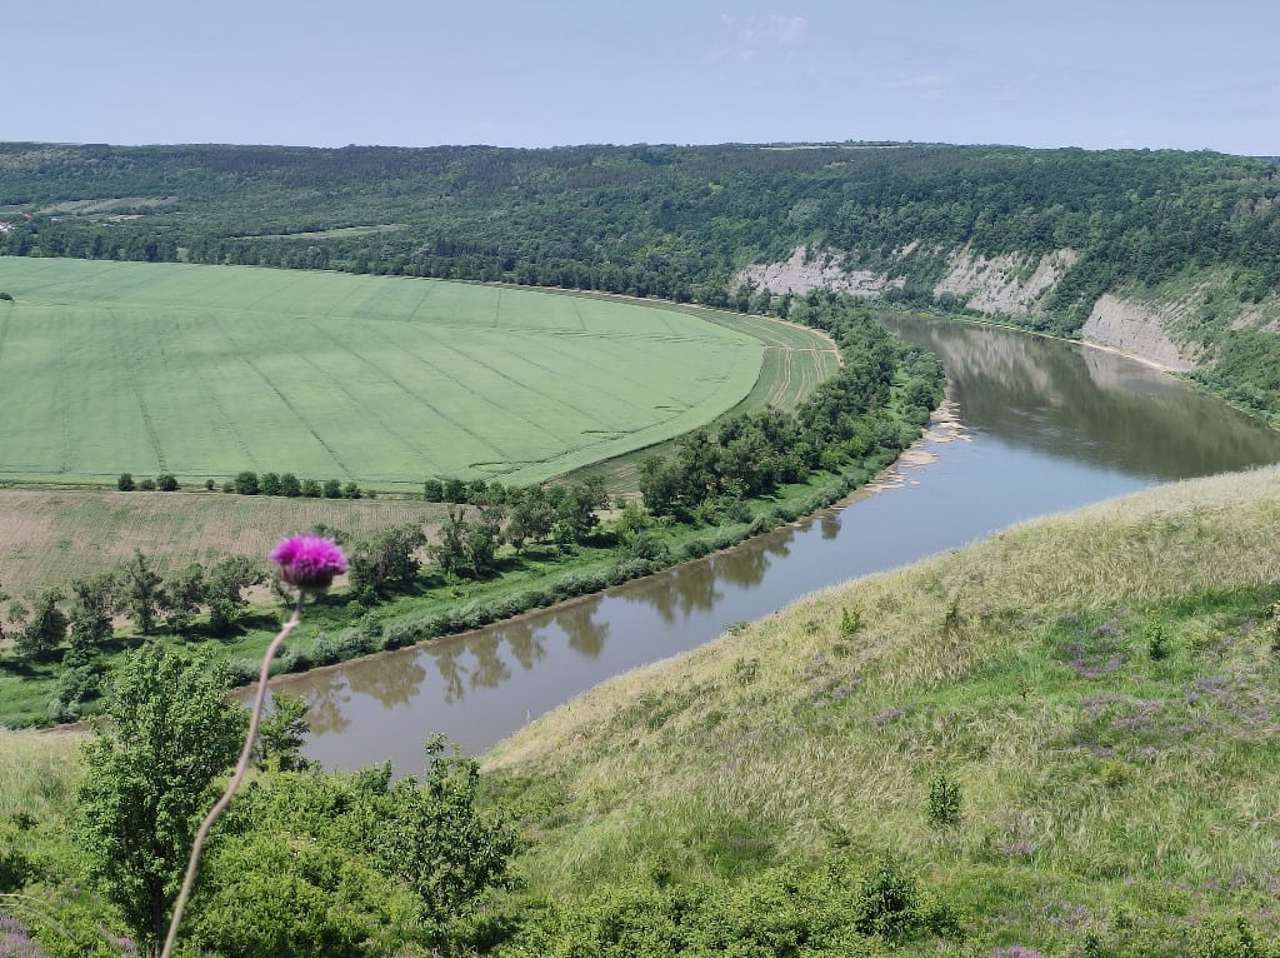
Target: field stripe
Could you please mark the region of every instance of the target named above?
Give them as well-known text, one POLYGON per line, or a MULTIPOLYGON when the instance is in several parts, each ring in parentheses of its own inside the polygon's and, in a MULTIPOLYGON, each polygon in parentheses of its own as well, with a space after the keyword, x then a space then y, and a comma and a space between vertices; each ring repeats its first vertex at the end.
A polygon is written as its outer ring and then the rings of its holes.
POLYGON ((241 349, 234 337, 227 333, 224 323, 215 315, 215 322, 223 332, 224 337, 237 349, 236 359, 249 367, 264 384, 273 392, 288 411, 297 419, 348 478, 354 478, 353 472, 332 447, 320 434, 313 425, 293 404, 288 398, 275 384, 241 349))
POLYGON ((112 330, 112 349, 117 368, 127 368, 129 385, 140 415, 148 441, 161 471, 165 471, 167 467, 158 432, 139 385, 140 375, 132 356, 122 355, 120 347, 121 322, 113 310, 108 306, 103 306, 110 319, 112 330))
MULTIPOLYGON (((403 383, 397 378, 334 335, 315 321, 307 320, 311 325, 336 344, 393 384, 410 397, 414 399, 459 431, 469 436, 479 444, 487 448, 504 460, 509 460, 510 456, 503 450, 442 410, 403 383)), ((442 376, 448 379, 466 390, 465 384, 431 364, 425 363, 442 376)), ((421 362, 427 362, 406 349, 405 353, 413 356, 421 362)))

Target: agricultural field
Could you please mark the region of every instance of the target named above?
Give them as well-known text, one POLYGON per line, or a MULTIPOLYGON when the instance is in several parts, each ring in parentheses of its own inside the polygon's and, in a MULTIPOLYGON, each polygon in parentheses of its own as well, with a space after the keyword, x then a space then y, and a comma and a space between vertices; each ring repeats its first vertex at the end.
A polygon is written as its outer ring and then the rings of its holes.
POLYGON ((176 569, 190 562, 208 563, 229 555, 265 556, 281 537, 323 524, 360 536, 412 521, 429 529, 442 518, 449 506, 403 499, 349 500, 270 498, 211 493, 116 492, 79 490, 0 489, 0 587, 14 595, 44 586, 64 586, 72 579, 112 570, 129 558, 136 547, 155 560, 158 569, 176 569))
POLYGON ((16 300, 0 303, 0 395, 7 413, 0 423, 0 481, 106 483, 125 470, 143 476, 171 471, 187 482, 251 469, 357 481, 383 489, 412 489, 429 474, 532 483, 669 439, 712 421, 762 389, 786 406, 837 362, 827 340, 784 324, 659 306, 444 281, 251 268, 0 257, 0 288, 16 300))

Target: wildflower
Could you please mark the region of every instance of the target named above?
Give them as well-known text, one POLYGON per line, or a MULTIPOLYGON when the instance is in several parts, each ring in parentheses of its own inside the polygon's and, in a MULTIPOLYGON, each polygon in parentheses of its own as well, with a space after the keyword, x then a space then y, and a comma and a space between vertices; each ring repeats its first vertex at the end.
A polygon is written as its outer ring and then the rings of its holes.
POLYGON ((341 548, 331 541, 322 537, 313 535, 300 535, 283 540, 272 552, 269 558, 280 567, 281 579, 304 592, 323 592, 331 585, 335 576, 347 572, 347 560, 341 548))

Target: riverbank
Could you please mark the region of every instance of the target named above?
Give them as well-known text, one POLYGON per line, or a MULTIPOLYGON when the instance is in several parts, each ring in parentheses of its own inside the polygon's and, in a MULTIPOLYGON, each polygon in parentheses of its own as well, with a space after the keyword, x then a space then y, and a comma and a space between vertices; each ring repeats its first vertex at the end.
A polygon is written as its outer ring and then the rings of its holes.
MULTIPOLYGON (((493 794, 526 809, 525 826, 538 840, 520 864, 529 889, 515 901, 550 898, 569 914, 586 915, 586 899, 663 898, 663 888, 737 888, 782 865, 805 875, 834 860, 864 862, 889 854, 954 905, 972 952, 1071 953, 1093 936, 1105 955, 1180 955, 1198 926, 1243 915, 1266 935, 1280 934, 1269 889, 1276 867, 1273 828, 1280 761, 1270 729, 1280 706, 1272 604, 1280 600, 1280 562, 1271 533, 1280 520, 1280 469, 1272 468, 1173 485, 1010 529, 967 549, 818 593, 697 650, 620 676, 536 720, 487 754, 493 794), (939 779, 954 787, 955 807, 936 800, 939 779)), ((589 920, 575 934, 605 933, 589 920)), ((906 953, 935 953, 932 940, 906 953)))

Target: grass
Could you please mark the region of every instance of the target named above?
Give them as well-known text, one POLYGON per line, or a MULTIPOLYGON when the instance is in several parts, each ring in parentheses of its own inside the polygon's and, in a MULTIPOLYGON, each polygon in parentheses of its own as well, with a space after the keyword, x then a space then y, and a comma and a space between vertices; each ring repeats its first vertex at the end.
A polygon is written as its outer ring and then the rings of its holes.
MULTIPOLYGON (((767 344, 754 322, 709 321, 672 308, 442 281, 264 269, 3 257, 0 284, 17 302, 0 304, 0 395, 7 412, 0 424, 0 477, 15 481, 108 481, 124 470, 143 476, 169 471, 187 480, 227 476, 244 469, 356 480, 381 488, 412 488, 428 475, 500 477, 511 482, 534 482, 684 433, 738 405, 761 380, 762 361, 778 335, 826 348, 818 336, 770 322, 767 344)), ((765 379, 787 376, 787 366, 771 363, 765 379)))
POLYGON ((411 521, 430 530, 445 514, 449 506, 403 499, 345 500, 271 498, 209 493, 116 492, 76 490, 0 489, 0 585, 11 594, 46 586, 65 585, 72 579, 111 570, 130 557, 136 547, 149 556, 160 570, 179 568, 190 562, 211 562, 228 555, 264 556, 280 538, 323 523, 360 537, 411 521))
POLYGON ((814 867, 833 858, 862 861, 887 852, 901 857, 960 908, 969 939, 945 953, 981 955, 1017 944, 1051 954, 1079 954, 1091 934, 1107 955, 1184 955, 1188 928, 1241 914, 1272 937, 1280 933, 1273 892, 1280 883, 1280 760, 1273 729, 1280 709, 1280 664, 1271 609, 1280 598, 1280 469, 1271 469, 1180 484, 1014 528, 967 549, 820 593, 689 654, 613 679, 525 728, 486 757, 498 791, 523 806, 534 846, 520 864, 532 895, 574 900, 660 871, 674 881, 736 882, 776 863, 814 867), (931 827, 926 811, 931 786, 940 774, 960 785, 960 823, 931 827), (1168 658, 1151 659, 1151 629, 1167 634, 1168 658), (845 609, 860 612, 844 630, 845 609))

